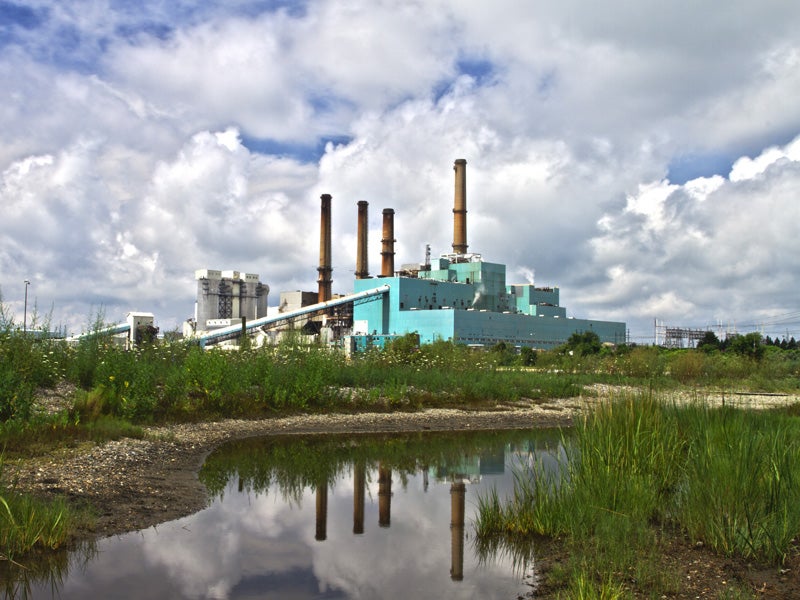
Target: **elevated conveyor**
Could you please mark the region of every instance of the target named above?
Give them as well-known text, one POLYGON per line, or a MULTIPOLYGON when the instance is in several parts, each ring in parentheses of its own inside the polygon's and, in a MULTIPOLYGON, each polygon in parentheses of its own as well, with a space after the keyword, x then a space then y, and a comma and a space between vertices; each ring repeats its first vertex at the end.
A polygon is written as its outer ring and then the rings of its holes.
MULTIPOLYGON (((300 317, 324 311, 337 306, 378 297, 388 293, 390 288, 388 284, 380 286, 324 302, 311 305, 292 311, 253 320, 245 323, 244 328, 246 332, 269 325, 273 325, 282 321, 288 321, 300 317)), ((206 332, 192 339, 202 347, 237 337, 242 333, 242 325, 233 325, 206 332)))
POLYGON ((66 342, 77 342, 85 338, 89 338, 95 336, 112 336, 124 333, 129 333, 131 328, 131 323, 124 323, 116 324, 102 328, 67 337, 66 342))

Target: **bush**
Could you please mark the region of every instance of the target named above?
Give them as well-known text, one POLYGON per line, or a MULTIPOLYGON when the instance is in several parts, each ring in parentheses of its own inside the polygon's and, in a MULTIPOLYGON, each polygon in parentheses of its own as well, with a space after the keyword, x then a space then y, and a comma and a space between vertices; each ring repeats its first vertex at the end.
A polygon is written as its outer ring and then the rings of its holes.
POLYGON ((602 345, 598 334, 590 330, 591 331, 577 332, 572 334, 563 348, 562 352, 571 353, 574 355, 583 356, 601 353, 602 345))
POLYGON ((641 379, 661 377, 664 373, 664 360, 659 349, 655 347, 637 346, 620 357, 618 363, 620 372, 624 375, 641 379))
POLYGON ((683 384, 698 383, 707 376, 706 366, 708 359, 706 354, 693 350, 688 350, 676 353, 672 356, 669 365, 671 376, 683 384))

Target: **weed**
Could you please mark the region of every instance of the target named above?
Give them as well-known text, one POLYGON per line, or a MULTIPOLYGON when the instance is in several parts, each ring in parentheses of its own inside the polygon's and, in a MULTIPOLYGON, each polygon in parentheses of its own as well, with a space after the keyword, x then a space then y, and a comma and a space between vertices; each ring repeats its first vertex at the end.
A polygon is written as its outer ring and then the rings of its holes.
POLYGON ((564 441, 567 458, 561 473, 548 472, 540 462, 517 476, 513 495, 502 503, 494 492, 479 502, 478 537, 498 537, 518 546, 520 536, 547 535, 555 538, 565 536, 576 559, 561 581, 572 597, 603 597, 582 594, 608 593, 621 583, 620 577, 633 580, 640 589, 651 595, 674 593, 678 578, 659 567, 660 530, 664 527, 680 531, 723 554, 779 565, 784 561, 800 529, 800 423, 784 411, 758 413, 729 409, 711 409, 701 403, 683 407, 671 406, 650 395, 626 396, 600 406, 577 425, 574 438, 564 441))

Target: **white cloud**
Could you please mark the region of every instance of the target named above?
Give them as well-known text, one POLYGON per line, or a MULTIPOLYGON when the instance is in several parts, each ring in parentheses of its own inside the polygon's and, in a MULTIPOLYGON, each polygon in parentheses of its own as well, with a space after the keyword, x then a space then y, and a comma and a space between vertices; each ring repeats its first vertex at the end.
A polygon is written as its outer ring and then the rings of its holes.
POLYGON ((606 279, 597 285, 594 300, 628 307, 632 316, 658 318, 673 322, 686 322, 700 326, 717 321, 760 323, 780 311, 775 309, 792 305, 794 295, 788 282, 797 277, 798 271, 793 258, 800 249, 792 230, 800 214, 793 191, 800 182, 800 160, 795 156, 799 138, 786 146, 771 148, 754 159, 743 158, 735 164, 728 180, 718 177, 694 180, 680 186, 663 182, 642 186, 637 194, 631 195, 623 212, 601 219, 602 234, 592 240, 595 264, 605 264, 606 279))
POLYGON ((681 2, 646 7, 623 2, 594 7, 577 2, 437 1, 422 3, 324 1, 266 9, 258 3, 141 3, 136 9, 98 0, 77 9, 64 3, 35 0, 26 22, 9 26, 0 58, 2 217, 0 221, 0 290, 15 312, 20 312, 19 281, 32 278, 31 292, 45 305, 55 304, 55 321, 83 322, 89 306, 106 305, 115 320, 131 309, 152 310, 168 328, 192 313, 195 268, 234 268, 260 273, 274 291, 316 287, 319 194, 334 195, 334 289, 348 292, 354 268, 356 201, 370 201, 370 272, 378 272, 382 208, 396 209, 397 263, 422 261, 426 242, 435 254, 450 250, 453 159, 468 159, 468 244, 488 260, 507 264, 509 275, 536 268, 537 283, 561 285, 562 302, 577 316, 623 319, 645 335, 652 317, 699 321, 792 309, 793 193, 797 172, 800 122, 797 31, 800 6, 774 0, 765 5, 737 1, 722 9, 681 2), (699 163, 689 182, 667 180, 674 164, 692 155, 719 159, 708 172, 699 163), (320 158, 314 153, 334 138, 320 158))

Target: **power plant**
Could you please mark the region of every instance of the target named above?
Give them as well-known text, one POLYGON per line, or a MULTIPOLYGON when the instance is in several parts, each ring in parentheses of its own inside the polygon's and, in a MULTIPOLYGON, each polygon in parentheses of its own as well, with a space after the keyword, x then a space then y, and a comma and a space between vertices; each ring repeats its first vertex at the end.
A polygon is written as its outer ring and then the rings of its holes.
MULTIPOLYGON (((425 264, 404 265, 399 272, 393 272, 393 225, 384 221, 383 268, 380 281, 389 287, 388 293, 378 301, 357 303, 353 310, 353 330, 348 341, 355 350, 375 344, 382 345, 384 339, 416 331, 422 344, 439 339, 475 346, 488 346, 503 342, 513 346, 546 349, 561 345, 575 332, 594 331, 604 343, 620 344, 626 342, 626 323, 568 318, 565 307, 559 305, 559 287, 536 287, 532 284, 507 284, 506 265, 484 261, 480 254, 468 252, 467 227, 466 160, 457 159, 454 164, 455 180, 453 235, 452 252, 431 261, 427 255, 425 264)), ((354 292, 362 292, 375 285, 368 280, 355 279, 354 292)))
POLYGON ((423 264, 404 264, 399 271, 395 270, 395 252, 394 209, 384 208, 381 247, 381 272, 376 279, 369 277, 367 251, 368 203, 362 200, 357 203, 357 256, 352 294, 336 297, 332 293, 331 221, 332 195, 321 195, 320 244, 317 292, 285 292, 281 294, 281 306, 270 314, 266 312, 269 287, 258 281, 258 276, 230 271, 198 271, 197 305, 194 325, 188 333, 197 337, 202 346, 237 338, 246 333, 254 336, 257 343, 265 343, 287 328, 298 329, 326 343, 340 345, 352 353, 375 346, 381 347, 389 340, 411 333, 418 334, 420 343, 445 340, 477 347, 491 346, 503 342, 511 346, 549 349, 564 343, 572 334, 593 331, 603 343, 619 344, 626 342, 626 323, 568 318, 565 307, 559 305, 559 287, 536 287, 532 284, 507 284, 505 264, 485 262, 480 254, 468 252, 467 227, 466 160, 459 159, 454 162, 455 181, 452 252, 431 261, 429 248, 423 264))

